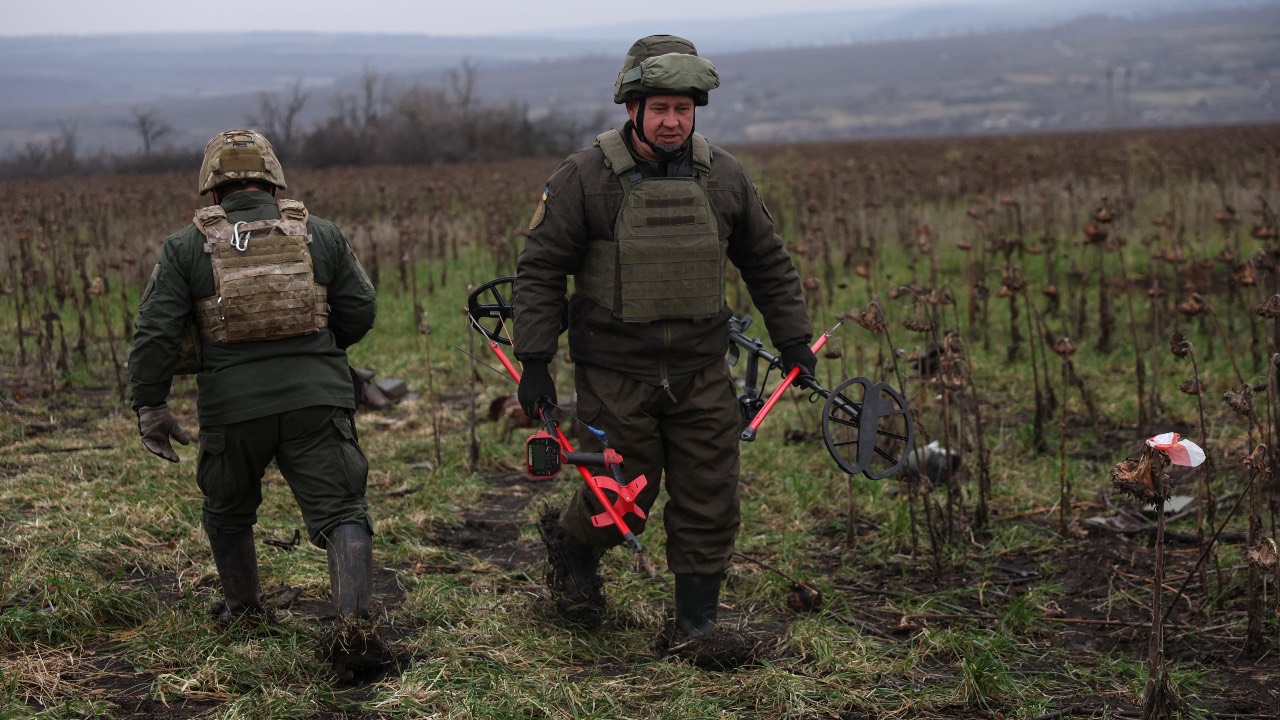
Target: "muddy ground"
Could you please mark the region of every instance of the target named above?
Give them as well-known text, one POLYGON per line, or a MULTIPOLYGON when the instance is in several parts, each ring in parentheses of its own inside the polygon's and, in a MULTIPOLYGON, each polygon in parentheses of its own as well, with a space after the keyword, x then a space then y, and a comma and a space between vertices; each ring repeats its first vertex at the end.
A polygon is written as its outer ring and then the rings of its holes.
MULTIPOLYGON (((996 624, 1000 619, 972 593, 952 591, 985 586, 986 597, 1012 597, 1049 582, 1064 588, 1057 601, 1035 608, 1035 642, 1051 642, 1067 651, 1076 665, 1087 666, 1101 655, 1144 663, 1150 636, 1151 612, 1144 607, 1152 574, 1151 531, 1132 531, 1133 518, 1099 503, 1083 503, 1080 514, 1117 518, 1110 529, 1092 527, 1073 543, 1049 543, 1036 551, 1004 553, 997 562, 973 562, 935 572, 930 563, 909 558, 879 566, 851 567, 842 551, 848 519, 838 513, 815 517, 815 524, 828 529, 830 553, 813 559, 811 567, 787 571, 807 577, 820 592, 832 621, 853 624, 880 642, 910 647, 913 635, 926 626, 996 624), (904 615, 896 601, 937 595, 946 599, 937 605, 945 610, 904 615), (1118 594, 1141 602, 1117 602, 1118 594)), ((1197 572, 1184 597, 1172 601, 1164 649, 1171 665, 1196 664, 1205 671, 1203 682, 1217 688, 1213 697, 1200 698, 1193 704, 1200 717, 1280 719, 1280 662, 1273 653, 1260 656, 1243 653, 1241 610, 1205 616, 1200 605, 1206 594, 1197 572)), ((459 523, 427 528, 430 543, 487 561, 501 570, 512 589, 541 587, 541 544, 516 524, 526 507, 543 499, 551 487, 515 472, 485 478, 490 488, 459 523)), ((204 717, 226 702, 224 698, 191 697, 162 704, 150 698, 154 678, 137 672, 120 658, 110 641, 88 647, 61 680, 79 688, 83 696, 108 700, 121 709, 120 716, 148 720, 204 717)), ((1141 708, 1082 686, 1077 695, 1057 704, 1061 711, 1045 717, 1138 717, 1141 708)), ((1167 548, 1166 583, 1176 589, 1195 566, 1200 553, 1192 538, 1173 535, 1167 548)), ((1039 512, 1007 517, 994 515, 993 523, 1021 523, 1029 534, 1057 534, 1057 514, 1039 512)), ((404 594, 394 571, 382 569, 376 579, 376 599, 393 612, 404 594)), ((181 600, 175 577, 130 575, 120 581, 148 585, 167 603, 181 600)), ((782 597, 772 615, 751 617, 752 624, 782 635, 797 616, 782 597)), ((415 574, 469 574, 474 563, 418 564, 397 570, 415 574)), ((326 602, 294 601, 289 612, 324 625, 331 616, 326 602)), ((954 717, 1005 717, 998 712, 956 706, 954 717)), ((873 521, 854 518, 855 535, 867 539, 878 530, 873 521)), ((334 712, 313 715, 314 720, 362 720, 360 715, 334 712)), ((414 657, 401 655, 385 671, 392 674, 414 663, 414 657)), ((1056 669, 1029 664, 1018 669, 1029 677, 1056 669)), ((392 642, 413 632, 412 626, 388 629, 392 642)), ((39 418, 32 416, 27 432, 46 433, 39 418)), ((1221 604, 1243 609, 1243 598, 1224 597, 1221 604)), ((737 563, 759 570, 763 565, 743 556, 737 563)), ((21 404, 8 402, 5 411, 21 413, 21 404)), ((844 718, 871 717, 851 708, 844 718)), ((1212 569, 1202 575, 1213 586, 1212 569)), ((74 420, 49 433, 65 431, 74 420)), ((940 665, 938 673, 954 672, 940 665)))

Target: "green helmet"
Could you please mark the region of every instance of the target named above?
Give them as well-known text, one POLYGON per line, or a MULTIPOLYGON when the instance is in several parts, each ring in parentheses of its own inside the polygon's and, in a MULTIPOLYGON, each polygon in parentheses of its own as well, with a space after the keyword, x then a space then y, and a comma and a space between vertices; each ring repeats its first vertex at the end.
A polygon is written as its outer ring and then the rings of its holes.
POLYGON ((225 183, 248 180, 260 180, 282 189, 287 188, 281 166, 268 140, 260 133, 250 130, 237 129, 223 132, 211 139, 205 149, 200 174, 199 194, 203 194, 225 183))
POLYGON ((653 95, 670 94, 691 96, 698 107, 708 104, 708 92, 720 85, 718 72, 711 62, 699 57, 693 44, 684 38, 672 35, 652 35, 636 41, 629 51, 615 82, 614 101, 619 104, 653 95))

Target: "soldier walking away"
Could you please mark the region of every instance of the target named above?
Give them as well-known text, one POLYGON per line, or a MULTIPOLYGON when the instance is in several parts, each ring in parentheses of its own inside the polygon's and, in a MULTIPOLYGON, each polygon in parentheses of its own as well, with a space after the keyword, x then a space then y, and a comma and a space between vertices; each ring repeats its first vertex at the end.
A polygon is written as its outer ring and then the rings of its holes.
POLYGON ((376 292, 342 232, 333 223, 312 216, 300 201, 273 197, 287 186, 280 164, 265 136, 249 130, 229 130, 214 137, 206 147, 199 177, 199 194, 211 194, 215 204, 196 210, 193 223, 168 238, 140 302, 129 367, 140 436, 147 451, 172 462, 180 461, 169 440, 187 445, 192 438, 172 416, 166 403, 174 374, 197 373, 199 431, 197 482, 203 496, 202 519, 225 597, 213 607, 221 622, 263 613, 253 531, 262 497, 261 479, 273 458, 292 491, 312 543, 327 550, 335 623, 333 660, 340 674, 349 678, 382 663, 376 630, 367 629, 372 590, 372 526, 365 497, 368 462, 355 437, 352 415, 355 406, 346 350, 374 327, 376 292))
MULTIPOLYGON (((675 577, 675 614, 668 644, 705 667, 732 667, 749 658, 750 649, 726 640, 736 633, 716 625, 720 593, 739 525, 739 436, 742 418, 725 357, 730 341, 724 282, 727 260, 736 266, 788 371, 797 365, 811 375, 817 362, 809 347, 812 331, 797 273, 754 186, 734 157, 694 131, 695 112, 720 83, 716 69, 684 38, 660 34, 638 40, 629 51, 614 86, 614 101, 625 106, 629 121, 568 157, 551 176, 532 218, 518 266, 514 292, 516 356, 524 364, 518 399, 532 417, 540 400, 558 400, 549 365, 556 352, 567 277, 575 277, 569 309, 568 347, 574 363, 578 418, 607 432, 612 446, 624 456, 628 478, 643 474, 650 480, 636 503, 647 512, 664 484, 668 495, 663 514, 669 567, 675 577)), ((605 549, 622 542, 616 527, 594 527, 590 518, 603 510, 584 486, 565 508, 548 511, 539 524, 548 552, 548 584, 561 612, 587 625, 599 624, 605 604, 598 567, 605 549)), ((628 516, 632 531, 642 532, 644 520, 628 516)))

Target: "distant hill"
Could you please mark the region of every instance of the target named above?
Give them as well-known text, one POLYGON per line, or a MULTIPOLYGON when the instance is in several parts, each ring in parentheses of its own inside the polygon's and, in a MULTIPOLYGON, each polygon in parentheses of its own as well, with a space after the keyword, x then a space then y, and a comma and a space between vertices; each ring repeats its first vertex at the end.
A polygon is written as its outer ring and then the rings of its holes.
MULTIPOLYGON (((731 21, 680 21, 668 30, 692 37, 721 70, 723 84, 698 119, 699 128, 721 143, 1265 121, 1280 118, 1280 1, 1222 4, 1189 3, 1174 13, 1158 0, 1133 0, 1120 14, 1093 0, 1060 5, 975 0, 973 6, 919 6, 731 21)), ((445 73, 466 61, 474 70, 476 99, 491 104, 519 103, 535 115, 551 112, 618 117, 609 95, 623 48, 649 27, 580 28, 543 37, 466 38, 288 33, 0 38, 0 159, 70 128, 82 152, 138 150, 139 138, 126 121, 132 111, 147 107, 175 130, 163 139, 177 147, 198 147, 217 130, 247 123, 264 91, 282 99, 296 81, 309 95, 298 122, 308 127, 333 114, 337 99, 354 97, 365 71, 376 74, 381 92, 416 84, 447 88, 445 73)))

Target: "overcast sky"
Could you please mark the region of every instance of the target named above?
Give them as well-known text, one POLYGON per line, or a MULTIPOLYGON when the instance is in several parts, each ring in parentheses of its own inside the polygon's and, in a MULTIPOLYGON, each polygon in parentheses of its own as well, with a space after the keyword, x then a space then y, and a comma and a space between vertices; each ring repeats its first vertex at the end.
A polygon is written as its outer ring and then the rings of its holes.
POLYGON ((646 23, 667 19, 714 17, 739 18, 909 4, 919 5, 972 4, 974 0, 709 0, 669 3, 623 0, 509 0, 505 2, 467 0, 268 0, 264 2, 187 2, 176 0, 0 0, 0 35, 97 34, 242 30, 250 25, 262 30, 401 33, 465 36, 523 34, 530 32, 616 24, 634 21, 646 23))

